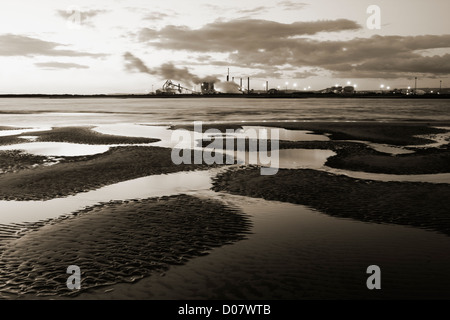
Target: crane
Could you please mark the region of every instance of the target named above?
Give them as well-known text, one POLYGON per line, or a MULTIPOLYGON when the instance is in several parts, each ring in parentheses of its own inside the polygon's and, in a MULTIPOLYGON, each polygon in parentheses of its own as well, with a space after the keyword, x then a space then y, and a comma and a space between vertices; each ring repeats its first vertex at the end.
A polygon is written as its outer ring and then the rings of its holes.
POLYGON ((167 95, 167 94, 171 95, 180 94, 184 92, 182 91, 187 92, 193 94, 199 93, 195 91, 184 87, 179 84, 180 83, 176 84, 171 81, 173 80, 166 80, 161 89, 159 89, 155 92, 158 94, 163 94, 167 95))

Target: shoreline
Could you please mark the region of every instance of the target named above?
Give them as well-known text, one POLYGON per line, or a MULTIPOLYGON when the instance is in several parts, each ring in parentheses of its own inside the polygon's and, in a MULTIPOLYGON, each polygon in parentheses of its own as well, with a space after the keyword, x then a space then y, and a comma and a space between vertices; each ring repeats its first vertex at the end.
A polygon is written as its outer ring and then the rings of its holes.
POLYGON ((350 95, 328 94, 315 93, 309 92, 305 93, 301 92, 296 93, 276 94, 255 93, 247 94, 238 94, 226 93, 202 95, 203 94, 169 94, 165 95, 147 94, 89 94, 85 95, 81 94, 0 94, 0 98, 5 98, 9 99, 14 98, 32 98, 55 99, 74 99, 97 98, 130 99, 178 99, 182 98, 197 99, 236 98, 251 99, 307 99, 311 98, 326 99, 404 99, 408 100, 415 99, 450 99, 450 94, 429 94, 412 96, 414 95, 376 94, 358 94, 350 95))
MULTIPOLYGON (((199 198, 193 189, 192 194, 101 203, 60 218, 31 224, 26 227, 32 230, 13 238, 8 232, 10 226, 0 226, 0 255, 0 277, 8 279, 12 276, 14 280, 4 287, 5 292, 16 292, 20 286, 34 290, 33 295, 26 291, 23 299, 48 298, 73 298, 64 294, 65 274, 53 269, 52 265, 61 267, 74 264, 65 257, 67 249, 76 252, 74 261, 91 263, 87 270, 96 276, 86 279, 87 289, 109 284, 115 279, 120 283, 133 282, 141 277, 161 277, 170 266, 178 265, 182 275, 183 264, 201 255, 201 250, 185 252, 206 245, 209 250, 243 240, 241 236, 252 230, 247 217, 237 211, 232 202, 218 202, 213 198, 199 198), (170 239, 162 237, 154 247, 146 247, 149 237, 166 234, 170 239), (34 263, 46 277, 26 276, 34 263), (117 260, 112 271, 108 268, 109 258, 117 260), (215 227, 225 227, 221 236, 214 232, 215 227), (179 227, 187 233, 186 237, 178 234, 179 227), (213 238, 195 238, 206 233, 213 238), (51 260, 52 264, 44 263, 41 257, 51 260), (98 273, 98 268, 108 271, 104 274, 98 273), (169 226, 165 226, 165 220, 171 221, 169 226), (133 251, 136 246, 142 253, 133 251), (139 273, 139 267, 147 271, 139 273)), ((369 223, 408 226, 450 236, 450 219, 448 215, 450 184, 440 184, 399 182, 381 182, 351 178, 310 169, 282 169, 274 176, 260 176, 258 167, 228 169, 214 178, 213 191, 304 205, 330 216, 369 223)), ((108 152, 89 156, 62 157, 57 164, 43 166, 46 157, 31 156, 18 152, 0 153, 0 166, 18 165, 13 171, 0 174, 0 193, 4 200, 44 200, 64 197, 135 178, 164 173, 209 169, 215 166, 197 165, 174 165, 171 160, 171 148, 125 145, 111 148, 108 152)), ((414 136, 438 134, 448 130, 432 128, 423 123, 337 123, 333 122, 301 123, 270 122, 204 124, 203 129, 212 128, 225 129, 257 124, 263 126, 310 131, 316 133, 331 133, 331 141, 283 141, 279 148, 323 148, 336 151, 337 155, 329 160, 337 166, 358 169, 416 173, 425 171, 448 172, 449 143, 439 148, 426 148, 420 151, 420 146, 433 140, 414 136), (344 141, 350 138, 375 142, 388 142, 401 147, 415 148, 416 153, 396 156, 388 155, 372 150, 366 144, 344 141)), ((58 141, 89 144, 104 143, 135 143, 139 138, 98 134, 90 129, 71 126, 36 133, 47 142, 58 141)), ((192 128, 192 125, 180 125, 172 128, 192 128)), ((13 299, 17 296, 6 294, 5 299, 13 299)))

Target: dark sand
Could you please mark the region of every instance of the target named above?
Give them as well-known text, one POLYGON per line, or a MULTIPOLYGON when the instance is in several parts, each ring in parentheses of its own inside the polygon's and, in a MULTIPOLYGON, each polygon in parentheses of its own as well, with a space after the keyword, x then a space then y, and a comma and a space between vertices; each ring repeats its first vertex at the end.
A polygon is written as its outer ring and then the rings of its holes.
POLYGON ((28 169, 32 168, 37 165, 41 165, 48 162, 48 158, 44 156, 38 156, 32 155, 16 150, 9 151, 0 151, 0 173, 11 172, 15 172, 21 170, 28 169))
MULTIPOLYGON (((409 145, 418 145, 433 142, 429 139, 414 137, 417 135, 430 135, 447 132, 447 130, 434 128, 433 126, 449 126, 449 123, 442 123, 402 122, 391 122, 387 123, 375 122, 291 122, 246 122, 245 124, 241 123, 213 124, 203 124, 202 129, 205 131, 212 128, 218 129, 225 133, 225 129, 238 129, 244 126, 258 126, 275 127, 293 130, 305 130, 320 134, 329 133, 332 140, 362 140, 377 143, 383 143, 402 146, 409 145)), ((172 127, 175 129, 183 129, 194 130, 194 125, 178 125, 172 127)))
MULTIPOLYGON (((95 206, 68 218, 62 218, 19 227, 32 231, 16 234, 17 226, 0 226, 0 291, 5 297, 14 298, 19 293, 26 294, 25 298, 34 298, 39 293, 43 295, 66 295, 70 293, 65 286, 67 265, 78 264, 84 273, 83 288, 137 280, 145 276, 161 276, 170 265, 181 264, 216 247, 243 239, 249 228, 248 220, 231 208, 211 200, 202 200, 188 195, 156 199, 116 202, 95 206)), ((360 180, 312 170, 280 170, 276 176, 261 176, 259 167, 228 171, 216 179, 214 189, 236 194, 307 205, 326 214, 368 222, 405 225, 433 230, 450 236, 450 218, 448 214, 450 185, 442 184, 383 182, 360 180)), ((10 200, 41 200, 70 195, 95 189, 105 185, 149 175, 210 168, 202 165, 173 165, 170 155, 171 151, 162 147, 114 147, 104 154, 81 157, 66 157, 54 166, 30 168, 34 164, 42 164, 45 159, 13 152, 0 154, 0 165, 10 171, 0 175, 0 198, 10 200), (11 165, 17 165, 16 172, 9 170, 11 165)), ((389 173, 426 173, 449 172, 449 147, 423 149, 411 155, 392 156, 377 152, 360 143, 345 142, 339 140, 361 140, 398 145, 424 144, 432 141, 413 136, 446 132, 422 123, 247 123, 244 125, 260 125, 312 131, 316 133, 331 133, 331 142, 281 142, 279 148, 296 148, 329 149, 337 152, 337 156, 330 158, 327 165, 352 170, 389 173)), ((23 135, 37 135, 41 141, 60 141, 82 143, 116 143, 123 138, 97 134, 87 128, 59 128, 55 132, 31 133, 23 135)), ((210 124, 224 132, 226 128, 238 128, 241 124, 210 124)), ((23 143, 23 139, 13 137, 0 137, 0 143, 19 141, 23 143)), ((134 138, 122 143, 139 143, 134 138)))
MULTIPOLYGON (((62 142, 86 144, 140 144, 157 142, 160 139, 155 139, 132 137, 125 137, 101 134, 91 130, 91 127, 63 127, 59 128, 54 128, 50 131, 46 131, 26 133, 9 136, 0 137, 0 145, 7 145, 29 143, 30 141, 20 138, 22 136, 37 136, 36 142, 62 142)), ((25 169, 29 169, 43 164, 55 162, 53 158, 65 158, 63 157, 49 157, 33 155, 16 150, 10 151, 0 151, 0 172, 14 172, 25 169)), ((15 130, 19 128, 7 127, 0 127, 0 130, 15 130)), ((81 159, 84 157, 69 157, 68 160, 74 160, 81 159)))
POLYGON ((95 189, 107 185, 145 176, 201 169, 206 169, 205 165, 186 164, 176 165, 171 161, 171 149, 156 147, 129 147, 115 147, 105 153, 91 156, 79 157, 70 157, 58 164, 50 166, 42 166, 31 169, 25 169, 17 172, 0 175, 0 199, 7 200, 44 200, 66 196, 95 189))
POLYGON ((446 173, 450 172, 450 144, 445 145, 440 148, 417 148, 414 153, 408 154, 391 155, 377 151, 362 143, 333 141, 312 141, 298 142, 280 141, 280 149, 292 149, 296 148, 307 149, 324 149, 336 152, 335 156, 328 158, 326 166, 339 169, 376 173, 395 174, 405 175, 410 174, 427 174, 446 173))
MULTIPOLYGON (((450 172, 450 145, 448 144, 440 148, 418 148, 414 153, 394 155, 384 153, 377 151, 363 143, 335 141, 302 141, 298 142, 288 141, 279 141, 279 149, 315 149, 330 150, 336 152, 336 155, 327 159, 325 165, 329 167, 334 168, 355 171, 361 171, 374 173, 395 174, 407 175, 408 174, 427 174, 446 173, 450 172)), ((244 143, 235 138, 233 143, 228 143, 228 146, 233 146, 235 150, 243 150, 248 151, 250 145, 256 149, 251 151, 259 150, 259 145, 256 140, 252 140, 246 139, 244 143)), ((273 150, 272 143, 269 139, 267 142, 267 150, 273 150)), ((208 147, 212 141, 203 141, 201 146, 208 147)), ((227 141, 224 140, 219 143, 227 149, 227 141)))
POLYGON ((79 293, 94 287, 123 282, 133 282, 146 276, 163 276, 170 265, 181 265, 194 257, 207 254, 212 249, 244 239, 250 228, 249 220, 236 210, 213 200, 204 200, 188 195, 175 196, 141 200, 107 203, 88 208, 71 216, 50 221, 40 228, 36 228, 9 242, 0 247, 0 293, 9 298, 26 294, 28 299, 37 296, 62 296, 74 293, 66 287, 67 274, 65 269, 70 265, 78 265, 81 269, 81 290, 74 292, 79 293))
POLYGON ((356 179, 313 170, 291 170, 281 169, 275 176, 261 176, 259 168, 247 168, 236 170, 230 170, 216 177, 213 188, 216 191, 225 191, 234 194, 305 205, 311 207, 329 215, 375 223, 386 223, 412 226, 437 231, 450 236, 450 196, 450 184, 442 184, 390 182, 384 182, 356 179))
POLYGON ((50 131, 34 132, 28 135, 38 136, 39 138, 35 141, 56 142, 65 142, 87 144, 140 144, 158 142, 160 139, 156 139, 137 137, 131 137, 102 134, 94 131, 89 127, 57 127, 50 131))
POLYGON ((15 135, 13 136, 0 136, 0 145, 7 145, 18 144, 27 142, 26 140, 18 138, 19 135, 15 135))
MULTIPOLYGON (((337 154, 327 160, 326 165, 333 168, 374 173, 395 174, 425 174, 446 173, 450 172, 450 143, 438 148, 408 148, 416 152, 409 154, 392 155, 377 151, 363 143, 343 141, 340 140, 365 140, 380 143, 391 143, 395 145, 403 145, 426 144, 434 141, 413 136, 418 135, 427 135, 447 132, 447 130, 433 128, 420 123, 397 124, 371 123, 362 126, 358 123, 329 123, 325 124, 319 123, 259 123, 254 125, 271 126, 299 130, 311 130, 315 133, 324 134, 330 134, 331 141, 279 141, 279 149, 321 149, 335 151, 337 154), (395 137, 395 142, 391 136, 395 137)), ((236 124, 223 124, 218 127, 224 134, 227 128, 236 129, 236 124)), ((238 140, 234 138, 234 149, 239 150, 241 145, 238 140)), ((249 151, 250 139, 245 140, 245 150, 249 151)), ((209 146, 213 141, 204 141, 200 143, 204 147, 209 146)), ((203 127, 204 131, 216 125, 212 124, 203 127)), ((270 139, 267 146, 269 151, 272 147, 270 139)), ((220 145, 228 146, 224 140, 220 145)), ((260 147, 254 142, 253 146, 260 147)), ((186 125, 185 128, 192 128, 186 125)))
MULTIPOLYGON (((19 143, 25 143, 29 141, 18 138, 21 136, 37 136, 36 142, 63 142, 85 144, 141 144, 158 142, 159 139, 119 136, 102 134, 92 130, 92 127, 56 127, 49 131, 29 132, 10 136, 0 137, 0 145, 7 145, 19 143)), ((18 128, 12 128, 4 127, 4 130, 13 130, 18 128)))

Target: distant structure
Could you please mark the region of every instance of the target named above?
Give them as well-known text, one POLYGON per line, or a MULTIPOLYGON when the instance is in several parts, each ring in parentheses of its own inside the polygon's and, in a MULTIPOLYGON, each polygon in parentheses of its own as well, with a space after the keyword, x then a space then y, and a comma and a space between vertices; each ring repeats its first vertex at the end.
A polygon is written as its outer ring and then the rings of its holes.
POLYGON ((342 94, 345 95, 353 95, 355 92, 355 88, 352 86, 347 86, 342 89, 342 94))
POLYGON ((216 92, 215 88, 214 87, 214 83, 212 82, 203 82, 201 85, 201 93, 204 94, 215 94, 216 92))
POLYGON ((166 95, 187 94, 196 94, 196 92, 195 91, 184 87, 179 84, 181 83, 176 84, 171 81, 173 80, 167 80, 163 85, 161 89, 156 90, 156 94, 159 95, 166 95))
POLYGON ((346 87, 340 86, 332 86, 334 87, 327 88, 319 91, 319 93, 323 93, 327 94, 332 93, 342 95, 351 95, 355 94, 355 87, 353 86, 344 86, 346 87))
POLYGON ((329 88, 328 88, 318 91, 321 93, 330 93, 341 94, 343 90, 343 87, 341 86, 334 86, 329 88))

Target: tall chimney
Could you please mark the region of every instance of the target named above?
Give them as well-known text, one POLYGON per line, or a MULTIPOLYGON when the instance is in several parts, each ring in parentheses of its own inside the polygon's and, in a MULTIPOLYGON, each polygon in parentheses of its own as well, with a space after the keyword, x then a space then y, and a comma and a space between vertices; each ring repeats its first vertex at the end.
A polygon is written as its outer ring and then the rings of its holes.
POLYGON ((250 94, 250 77, 248 77, 248 94, 250 94))
POLYGON ((240 78, 240 86, 241 92, 243 88, 242 87, 242 78, 240 78))
POLYGON ((228 83, 229 81, 229 68, 228 68, 227 81, 228 83))
POLYGON ((268 93, 269 89, 268 85, 268 81, 266 81, 266 93, 268 93))

